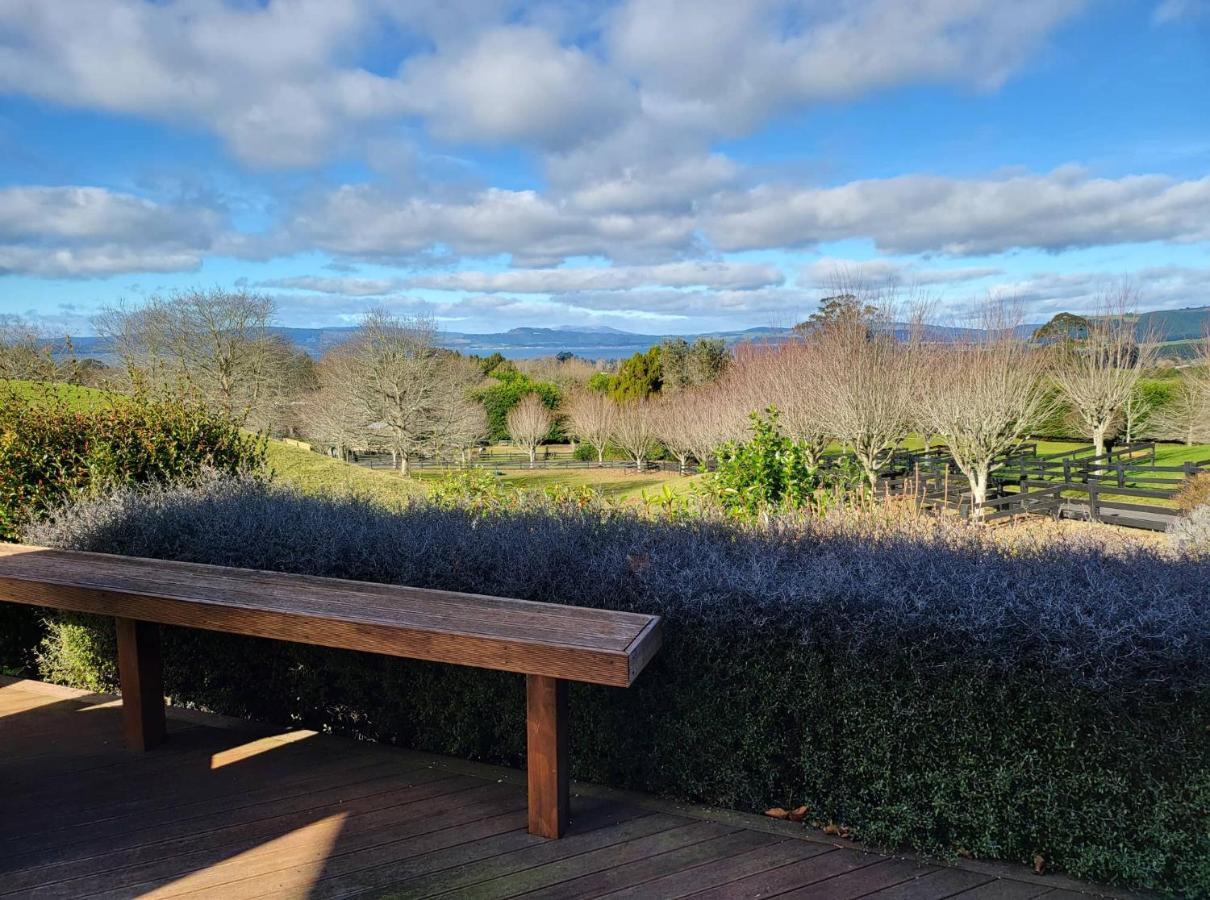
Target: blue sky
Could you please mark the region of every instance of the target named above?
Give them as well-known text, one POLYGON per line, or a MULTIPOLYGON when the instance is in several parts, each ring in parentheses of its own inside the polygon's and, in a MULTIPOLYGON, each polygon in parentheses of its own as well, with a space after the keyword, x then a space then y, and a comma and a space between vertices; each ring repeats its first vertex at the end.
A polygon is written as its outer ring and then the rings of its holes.
POLYGON ((842 280, 929 294, 944 316, 959 319, 988 294, 1019 299, 1031 319, 1095 307, 1099 293, 1129 277, 1147 308, 1210 304, 1210 0, 1017 0, 750 0, 636 0, 620 3, 380 0, 239 0, 0 0, 0 313, 30 318, 49 331, 84 334, 99 307, 193 286, 243 288, 274 294, 283 325, 349 325, 370 306, 431 314, 449 331, 495 331, 521 325, 605 325, 653 334, 793 324, 842 280))

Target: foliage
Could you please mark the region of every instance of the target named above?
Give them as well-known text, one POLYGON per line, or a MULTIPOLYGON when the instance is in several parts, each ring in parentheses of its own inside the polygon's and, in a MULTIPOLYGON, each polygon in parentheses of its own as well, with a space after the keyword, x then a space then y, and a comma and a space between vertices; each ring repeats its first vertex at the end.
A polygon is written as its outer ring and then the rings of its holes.
POLYGON ((613 376, 606 372, 596 372, 588 380, 586 384, 587 390, 600 393, 608 393, 612 382, 613 376))
POLYGON ((779 428, 777 408, 769 407, 763 417, 757 413, 751 413, 752 438, 746 442, 727 442, 716 451, 717 467, 704 482, 707 492, 719 501, 723 508, 737 515, 750 516, 779 509, 799 509, 808 504, 813 492, 819 485, 818 468, 809 462, 808 455, 801 444, 787 437, 779 428))
POLYGON ((691 344, 683 338, 666 339, 660 346, 662 381, 662 392, 675 393, 688 388, 712 383, 722 376, 729 366, 731 359, 723 339, 699 337, 691 344))
POLYGON ((661 349, 657 344, 645 352, 637 352, 622 362, 616 375, 611 377, 608 389, 609 395, 619 402, 644 399, 660 391, 663 383, 663 373, 661 349))
MULTIPOLYGON (((107 407, 83 408, 75 391, 10 393, 0 404, 0 540, 15 540, 25 525, 66 501, 124 485, 168 482, 197 475, 205 468, 233 473, 253 471, 262 465, 264 449, 260 441, 239 431, 234 425, 198 406, 126 399, 107 407)), ((40 631, 35 610, 0 603, 0 665, 16 668, 29 664, 29 654, 40 631)))
POLYGON ((429 493, 430 500, 439 506, 454 507, 461 506, 469 508, 498 507, 507 504, 511 492, 502 485, 497 477, 487 470, 476 468, 466 468, 445 473, 432 484, 429 493))
MULTIPOLYGON (((593 446, 581 440, 572 455, 574 459, 581 461, 596 462, 598 458, 598 452, 593 446)), ((621 460, 627 458, 627 454, 617 447, 610 444, 605 447, 604 454, 604 460, 621 460)))
POLYGON ((855 292, 845 292, 832 296, 826 297, 820 300, 820 308, 806 320, 795 325, 793 330, 805 334, 844 321, 852 321, 870 323, 878 316, 879 309, 855 292))
POLYGON ((14 397, 0 405, 0 539, 13 540, 28 522, 50 509, 83 494, 103 492, 119 485, 165 482, 195 476, 206 468, 235 474, 260 468, 264 460, 264 443, 240 431, 234 424, 196 404, 135 400, 118 403, 109 408, 78 411, 62 406, 30 403, 14 397))
POLYGON ((1210 557, 1210 502, 1205 502, 1195 507, 1172 527, 1171 532, 1174 544, 1179 550, 1192 554, 1202 554, 1210 557))
POLYGON ((1174 499, 1177 507, 1183 512, 1190 513, 1197 508, 1203 506, 1210 506, 1210 474, 1201 474, 1192 478, 1186 479, 1174 499))
POLYGON ((1033 336, 1033 340, 1044 343, 1068 343, 1088 339, 1091 327, 1088 319, 1078 315, 1065 312, 1057 314, 1046 323, 1035 330, 1033 336))
MULTIPOLYGON (((577 778, 749 810, 808 805, 813 818, 849 825, 858 838, 882 845, 1028 861, 1037 856, 1075 876, 1195 897, 1210 893, 1210 741, 1210 566, 1138 546, 1111 553, 1073 538, 1007 549, 977 530, 920 521, 776 519, 761 528, 694 519, 650 521, 613 511, 570 505, 487 511, 417 504, 397 514, 360 501, 305 497, 266 483, 211 482, 83 504, 29 533, 32 540, 63 546, 657 613, 665 617, 665 645, 647 672, 627 691, 573 684, 572 769, 577 778)), ((516 765, 524 755, 524 682, 517 676, 170 628, 165 655, 169 693, 183 704, 516 765)), ((111 678, 98 665, 113 629, 56 625, 44 649, 44 671, 72 679, 111 678)))
MULTIPOLYGON (((536 394, 547 408, 553 411, 560 405, 561 394, 557 386, 547 382, 536 381, 516 369, 510 362, 505 366, 497 366, 492 373, 497 382, 478 391, 477 396, 487 412, 489 440, 494 442, 507 441, 510 437, 507 421, 508 413, 527 395, 536 394)), ((551 433, 551 440, 558 441, 566 438, 557 422, 551 433)))
POLYGON ((509 370, 516 372, 516 366, 498 351, 485 357, 475 356, 471 357, 478 365, 482 374, 486 376, 495 376, 502 375, 509 370))

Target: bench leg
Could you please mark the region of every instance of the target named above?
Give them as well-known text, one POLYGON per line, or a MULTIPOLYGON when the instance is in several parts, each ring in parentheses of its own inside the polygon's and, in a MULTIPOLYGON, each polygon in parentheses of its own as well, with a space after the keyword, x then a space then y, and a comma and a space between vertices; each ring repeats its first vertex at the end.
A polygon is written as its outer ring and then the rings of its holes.
POLYGON ((159 626, 152 623, 123 618, 116 618, 119 675, 122 698, 123 729, 126 747, 145 752, 162 742, 166 730, 159 626))
POLYGON ((545 676, 527 675, 528 789, 528 829, 530 833, 550 838, 560 838, 568 826, 568 756, 567 713, 568 683, 564 680, 545 676))

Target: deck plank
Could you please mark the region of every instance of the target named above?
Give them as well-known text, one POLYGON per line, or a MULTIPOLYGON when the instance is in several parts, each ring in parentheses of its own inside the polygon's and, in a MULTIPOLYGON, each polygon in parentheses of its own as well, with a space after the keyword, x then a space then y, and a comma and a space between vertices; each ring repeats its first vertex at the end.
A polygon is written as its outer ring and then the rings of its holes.
POLYGON ((982 885, 959 893, 953 896, 962 900, 1027 900, 1050 893, 1052 889, 1044 885, 1006 879, 997 879, 982 885))
POLYGON ((829 851, 825 845, 797 840, 784 840, 732 856, 714 859, 704 864, 685 868, 680 871, 640 884, 617 890, 600 896, 609 900, 634 900, 640 898, 657 896, 669 900, 685 897, 712 888, 720 887, 743 878, 829 851))
POLYGON ((555 842, 527 833, 524 778, 382 746, 317 734, 233 723, 191 714, 187 722, 170 718, 173 732, 165 746, 141 755, 116 746, 121 725, 116 707, 100 698, 67 698, 0 682, 0 897, 116 899, 137 896, 182 899, 424 897, 465 898, 644 898, 780 896, 838 900, 866 896, 883 900, 1017 900, 1085 897, 1067 889, 1071 881, 1012 880, 962 868, 924 864, 805 839, 806 832, 761 819, 686 812, 620 800, 614 795, 573 795, 568 836, 555 842))
POLYGON ((607 865, 578 877, 571 878, 525 893, 525 886, 519 884, 511 888, 513 895, 523 895, 529 900, 573 900, 579 898, 596 897, 622 889, 645 889, 653 897, 649 883, 660 877, 681 873, 709 862, 729 862, 735 857, 755 849, 765 848, 782 842, 768 835, 742 829, 651 855, 620 865, 607 865))

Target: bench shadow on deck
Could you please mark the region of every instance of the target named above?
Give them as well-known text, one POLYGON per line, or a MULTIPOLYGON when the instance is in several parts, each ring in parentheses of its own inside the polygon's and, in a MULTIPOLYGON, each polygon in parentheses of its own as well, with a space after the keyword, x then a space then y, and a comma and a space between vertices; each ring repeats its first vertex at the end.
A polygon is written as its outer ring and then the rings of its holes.
POLYGON ((168 742, 149 754, 134 753, 122 748, 119 704, 108 698, 7 679, 0 682, 0 897, 345 897, 354 895, 416 897, 875 897, 886 900, 959 896, 965 900, 1078 897, 1066 879, 1035 879, 1021 870, 983 866, 956 868, 879 855, 811 838, 801 827, 748 816, 676 807, 582 786, 573 789, 571 826, 562 841, 527 834, 524 774, 302 731, 290 732, 184 711, 170 710, 168 742))

